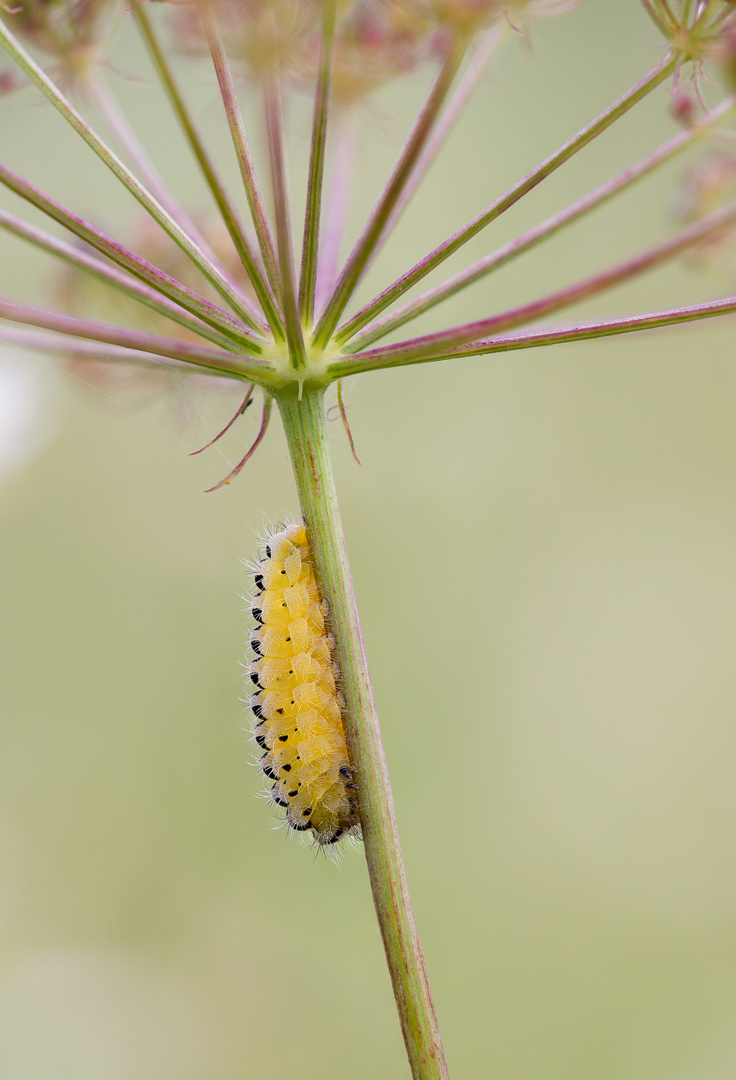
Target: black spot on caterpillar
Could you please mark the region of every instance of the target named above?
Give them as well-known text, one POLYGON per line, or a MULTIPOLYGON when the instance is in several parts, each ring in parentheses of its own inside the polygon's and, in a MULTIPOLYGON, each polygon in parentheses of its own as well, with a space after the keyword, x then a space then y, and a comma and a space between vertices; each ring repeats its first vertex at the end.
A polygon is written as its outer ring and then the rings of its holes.
POLYGON ((355 774, 349 760, 342 723, 342 700, 336 686, 338 670, 333 658, 334 640, 325 628, 326 605, 319 595, 304 525, 293 524, 268 537, 264 557, 255 568, 256 593, 250 609, 258 625, 249 638, 256 658, 250 665, 249 676, 259 691, 251 697, 251 707, 258 721, 254 734, 257 743, 266 750, 260 762, 263 773, 275 782, 271 788, 272 801, 286 810, 286 824, 296 831, 312 830, 317 844, 330 845, 346 835, 359 835, 355 774))

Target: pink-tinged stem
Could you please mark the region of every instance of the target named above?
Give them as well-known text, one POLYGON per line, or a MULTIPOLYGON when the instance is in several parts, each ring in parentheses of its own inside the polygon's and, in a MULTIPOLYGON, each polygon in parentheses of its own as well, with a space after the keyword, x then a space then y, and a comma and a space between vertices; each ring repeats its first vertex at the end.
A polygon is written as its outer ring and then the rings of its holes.
POLYGON ((251 153, 244 126, 232 74, 215 18, 208 0, 200 0, 198 8, 203 24, 214 66, 232 140, 238 161, 242 179, 267 277, 274 294, 279 295, 279 282, 275 251, 262 198, 256 177, 251 153))
POLYGON ((285 150, 282 105, 278 79, 275 74, 266 78, 264 82, 264 111, 274 205, 281 293, 281 302, 284 315, 290 363, 293 369, 302 370, 307 366, 303 331, 297 303, 293 249, 291 231, 291 217, 286 176, 285 150))
POLYGON ((225 478, 210 488, 205 490, 205 493, 210 493, 220 489, 230 483, 240 472, 255 453, 266 433, 269 422, 272 404, 272 399, 269 394, 265 394, 260 427, 255 439, 244 456, 228 474, 225 478))
POLYGON ((372 255, 385 230, 390 217, 414 169, 432 131, 465 51, 464 44, 452 42, 426 102, 402 151, 391 176, 349 258, 314 333, 314 343, 322 347, 328 342, 372 255))
POLYGON ((206 323, 221 332, 235 343, 259 354, 263 348, 250 334, 247 328, 236 319, 165 273, 53 199, 0 163, 0 182, 16 193, 137 278, 145 282, 206 323))
POLYGON ((0 299, 0 318, 33 326, 63 334, 124 347, 185 362, 196 366, 265 384, 271 381, 272 367, 267 361, 158 336, 68 316, 6 301, 0 299))
POLYGON ((88 252, 67 243, 7 212, 0 210, 0 227, 25 240, 42 250, 85 272, 178 324, 229 351, 233 342, 154 289, 118 270, 107 262, 92 256, 88 252))
MULTIPOLYGON (((176 199, 156 168, 132 127, 106 81, 97 72, 85 83, 85 88, 100 112, 105 122, 130 162, 156 199, 182 230, 188 234, 235 291, 239 291, 239 286, 212 248, 207 240, 188 214, 176 199)), ((249 305, 246 297, 242 296, 243 303, 250 307, 252 318, 257 319, 261 316, 249 305)))
POLYGON ((736 97, 730 96, 714 109, 702 123, 675 136, 655 151, 557 214, 551 216, 541 223, 414 300, 408 303, 390 315, 369 325, 365 332, 352 339, 351 349, 363 349, 505 264, 599 207, 672 158, 711 130, 712 126, 734 107, 736 97))
POLYGON ((256 322, 239 294, 209 261, 190 236, 185 233, 144 186, 102 140, 0 20, 0 44, 8 54, 112 173, 200 270, 243 322, 261 333, 265 328, 260 321, 256 322))
POLYGON ((355 155, 355 133, 353 112, 345 106, 336 111, 330 137, 332 149, 327 187, 328 191, 319 248, 319 258, 317 266, 315 309, 320 313, 334 288, 338 277, 341 251, 349 214, 355 155))
POLYGON ((398 220, 444 145, 447 138, 454 129, 462 112, 473 94, 490 61, 508 30, 508 23, 502 22, 495 25, 483 35, 473 54, 471 62, 459 81, 449 101, 396 204, 389 218, 384 234, 373 254, 373 260, 398 220))
MULTIPOLYGON (((33 352, 46 352, 67 357, 83 355, 91 360, 102 362, 111 362, 115 361, 160 369, 169 369, 185 375, 198 373, 199 369, 187 362, 164 357, 151 353, 109 344, 104 346, 94 341, 24 329, 12 326, 3 325, 0 329, 0 341, 33 352)), ((218 375, 240 380, 240 376, 218 371, 218 375)))
POLYGON ((318 248, 324 176, 329 103, 333 63, 336 22, 336 0, 326 0, 324 7, 320 61, 315 96, 303 240, 299 295, 300 314, 305 325, 311 327, 314 317, 318 259, 318 248))
POLYGON ((334 362, 328 366, 328 374, 334 379, 371 370, 376 370, 413 363, 429 362, 502 352, 577 341, 582 341, 640 331, 656 329, 714 317, 736 313, 736 295, 724 299, 626 318, 578 324, 572 326, 485 338, 439 354, 419 355, 408 358, 399 354, 392 358, 385 349, 371 350, 334 362))
POLYGON ((133 11, 155 68, 164 87, 187 140, 216 204, 243 266, 252 284, 273 334, 277 339, 283 339, 282 321, 274 293, 262 273, 255 254, 229 196, 206 149, 188 108, 173 76, 172 70, 155 34, 151 23, 140 0, 133 0, 133 11))
MULTIPOLYGON (((524 325, 630 280, 733 224, 736 219, 736 201, 703 218, 663 243, 653 246, 642 253, 607 270, 531 303, 491 317, 435 334, 428 335, 385 348, 392 356, 402 352, 411 364, 409 357, 444 355, 478 339, 524 325)), ((382 351, 378 349, 373 351, 375 357, 382 351)))
POLYGON ((676 59, 667 57, 625 94, 570 140, 463 227, 441 244, 338 329, 335 338, 336 342, 341 343, 346 341, 482 230, 522 198, 575 154, 599 135, 670 75, 676 66, 676 59))

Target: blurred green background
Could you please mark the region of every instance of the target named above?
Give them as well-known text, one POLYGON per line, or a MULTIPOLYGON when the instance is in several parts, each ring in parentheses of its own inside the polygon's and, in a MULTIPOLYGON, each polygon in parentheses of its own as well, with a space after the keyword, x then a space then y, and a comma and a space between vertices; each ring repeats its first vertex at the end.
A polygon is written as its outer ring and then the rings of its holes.
MULTIPOLYGON (((452 1076, 519 1080, 732 1080, 736 1066, 736 444, 733 322, 672 332, 424 366, 354 379, 345 386, 361 468, 353 463, 340 424, 334 424, 335 468, 391 770, 409 877, 452 1076)), ((284 835, 260 791, 240 678, 246 627, 242 599, 259 531, 297 508, 283 437, 275 422, 253 464, 225 491, 203 495, 242 454, 255 420, 242 421, 222 448, 189 458, 232 415, 239 390, 190 384, 153 394, 142 377, 100 391, 21 349, 2 350, 2 737, 0 764, 0 1077, 9 1080, 246 1080, 283 1075, 308 1080, 405 1078, 408 1074, 360 848, 347 848, 338 867, 284 835)), ((662 56, 657 35, 636 0, 591 0, 572 15, 537 24, 525 39, 512 35, 365 288, 378 289, 539 161, 645 73, 662 56)), ((544 293, 668 233, 683 160, 607 210, 427 318, 425 328, 462 321, 544 293)), ((78 209, 120 231, 132 207, 31 88, 0 100, 3 159, 78 209)), ((675 130, 662 90, 475 242, 474 256, 509 238, 646 153, 675 130)), ((116 45, 115 89, 178 196, 199 198, 199 183, 128 25, 116 45)), ((378 94, 360 116, 354 231, 379 189, 429 81, 426 74, 378 94)), ((643 311, 734 291, 728 278, 679 264, 574 312, 586 316, 643 311)), ((3 294, 38 302, 50 278, 50 264, 3 236, 0 281, 3 294)), ((207 65, 194 65, 189 93, 235 181, 207 65)), ((292 120, 295 176, 308 152, 301 104, 292 120)))

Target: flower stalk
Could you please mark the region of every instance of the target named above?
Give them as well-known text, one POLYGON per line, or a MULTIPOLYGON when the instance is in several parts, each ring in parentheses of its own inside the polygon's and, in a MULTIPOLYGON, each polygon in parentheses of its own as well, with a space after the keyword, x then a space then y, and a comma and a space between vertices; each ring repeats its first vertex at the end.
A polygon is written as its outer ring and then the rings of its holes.
POLYGON ((354 591, 327 442, 323 389, 304 388, 300 399, 295 389, 276 396, 288 443, 301 509, 310 537, 310 548, 320 589, 329 604, 329 621, 335 640, 345 704, 344 725, 350 756, 357 773, 362 833, 372 892, 400 1017, 407 1053, 415 1080, 447 1080, 447 1071, 443 1049, 408 889, 386 761, 354 591))

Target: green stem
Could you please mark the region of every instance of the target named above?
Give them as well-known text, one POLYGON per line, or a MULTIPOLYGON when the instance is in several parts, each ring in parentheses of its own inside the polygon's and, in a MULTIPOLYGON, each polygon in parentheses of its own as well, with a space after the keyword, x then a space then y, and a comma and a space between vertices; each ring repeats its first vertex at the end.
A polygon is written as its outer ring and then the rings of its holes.
POLYGON ((276 395, 284 425, 319 585, 330 606, 330 618, 346 704, 344 722, 349 752, 358 776, 361 824, 372 891, 414 1080, 446 1080, 447 1074, 442 1045, 408 891, 389 779, 336 495, 327 443, 323 390, 305 387, 300 399, 295 388, 276 395))

